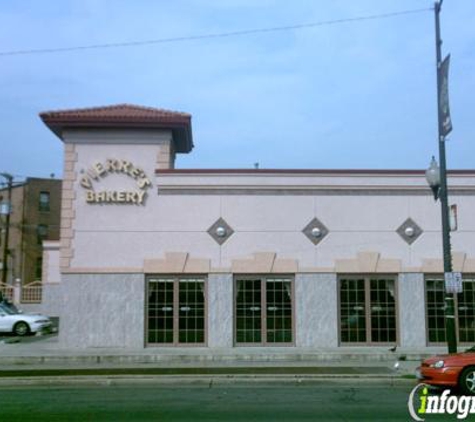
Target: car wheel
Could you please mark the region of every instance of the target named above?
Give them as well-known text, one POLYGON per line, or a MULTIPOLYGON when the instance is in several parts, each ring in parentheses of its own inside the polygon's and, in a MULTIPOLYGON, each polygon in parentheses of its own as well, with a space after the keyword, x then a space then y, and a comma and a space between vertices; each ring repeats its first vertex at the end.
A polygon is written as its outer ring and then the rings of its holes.
POLYGON ((467 367, 462 373, 459 380, 459 386, 463 394, 474 395, 475 395, 475 367, 467 367))
POLYGON ((14 334, 18 335, 19 336, 23 336, 29 333, 30 332, 30 328, 26 322, 21 321, 21 322, 16 323, 13 329, 14 334))

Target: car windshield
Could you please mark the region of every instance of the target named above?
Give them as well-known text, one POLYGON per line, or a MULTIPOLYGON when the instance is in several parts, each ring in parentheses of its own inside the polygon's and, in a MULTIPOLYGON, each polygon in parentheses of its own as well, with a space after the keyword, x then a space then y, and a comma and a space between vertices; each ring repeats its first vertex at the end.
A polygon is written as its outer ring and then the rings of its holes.
POLYGON ((4 303, 0 303, 0 311, 10 315, 18 314, 19 313, 17 308, 13 305, 9 305, 4 303))
POLYGON ((475 352, 475 346, 473 346, 468 349, 464 351, 466 352, 475 352))
POLYGON ((9 315, 14 315, 18 312, 13 312, 7 305, 6 307, 3 303, 1 304, 0 305, 0 312, 3 312, 9 315))

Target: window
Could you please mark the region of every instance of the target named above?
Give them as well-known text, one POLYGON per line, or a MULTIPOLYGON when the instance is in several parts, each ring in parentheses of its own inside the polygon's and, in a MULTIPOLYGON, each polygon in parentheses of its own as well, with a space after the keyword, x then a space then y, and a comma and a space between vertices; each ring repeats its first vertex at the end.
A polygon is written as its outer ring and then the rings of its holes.
MULTIPOLYGON (((443 277, 426 277, 426 299, 428 339, 428 343, 446 343, 445 320, 445 283, 443 277)), ((463 276, 463 292, 454 296, 454 301, 455 321, 457 337, 457 341, 463 343, 471 343, 475 342, 475 277, 463 276)))
POLYGON ((445 333, 445 314, 444 291, 444 279, 426 279, 426 304, 428 335, 428 341, 431 343, 441 343, 446 341, 445 333))
POLYGON ((293 305, 292 279, 287 277, 238 277, 235 281, 235 344, 293 344, 293 322, 292 311, 293 305))
POLYGON ((42 257, 38 257, 36 258, 35 267, 35 280, 42 280, 42 273, 43 261, 42 257))
POLYGON ((369 344, 378 343, 389 343, 394 344, 397 340, 396 313, 395 279, 387 277, 361 277, 341 277, 339 286, 340 292, 340 337, 341 343, 369 344))
POLYGON ((457 300, 455 303, 459 337, 458 341, 464 343, 471 343, 475 342, 475 279, 468 279, 468 278, 463 281, 463 292, 457 295, 457 300))
POLYGON ((147 281, 148 287, 148 304, 147 327, 149 344, 175 345, 184 344, 198 344, 203 345, 205 341, 205 279, 198 277, 160 277, 150 276, 147 281))
POLYGON ((37 244, 40 245, 42 244, 43 240, 47 239, 48 235, 48 226, 44 224, 39 224, 37 227, 37 244))
POLYGON ((48 192, 40 192, 39 197, 39 211, 46 212, 50 211, 50 193, 48 192))

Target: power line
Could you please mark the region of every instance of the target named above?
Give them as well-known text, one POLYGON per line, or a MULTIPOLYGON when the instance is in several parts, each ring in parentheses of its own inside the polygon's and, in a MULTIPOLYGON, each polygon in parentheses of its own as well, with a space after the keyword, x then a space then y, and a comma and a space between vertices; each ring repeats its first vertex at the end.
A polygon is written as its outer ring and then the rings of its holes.
POLYGON ((47 54, 87 50, 113 48, 131 47, 148 45, 172 43, 240 36, 285 31, 297 30, 348 23, 391 18, 405 15, 421 13, 434 10, 431 8, 416 9, 372 15, 361 16, 352 18, 346 18, 316 22, 304 24, 244 30, 228 32, 190 36, 175 37, 150 40, 110 43, 69 47, 48 48, 6 51, 0 52, 0 56, 30 55, 37 54, 47 54))

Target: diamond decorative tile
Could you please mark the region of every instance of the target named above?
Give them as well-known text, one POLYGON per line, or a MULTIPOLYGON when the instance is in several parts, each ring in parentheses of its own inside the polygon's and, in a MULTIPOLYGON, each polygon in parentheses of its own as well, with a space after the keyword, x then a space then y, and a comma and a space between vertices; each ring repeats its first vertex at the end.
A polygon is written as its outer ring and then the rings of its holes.
POLYGON ((409 217, 396 231, 401 237, 404 241, 410 245, 418 239, 423 232, 420 226, 416 223, 409 217))
POLYGON ((207 231, 212 238, 220 245, 224 244, 234 232, 232 228, 223 218, 219 218, 207 231))
POLYGON ((302 231, 309 240, 315 245, 319 243, 328 235, 329 231, 323 223, 316 218, 314 218, 302 231))

